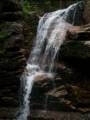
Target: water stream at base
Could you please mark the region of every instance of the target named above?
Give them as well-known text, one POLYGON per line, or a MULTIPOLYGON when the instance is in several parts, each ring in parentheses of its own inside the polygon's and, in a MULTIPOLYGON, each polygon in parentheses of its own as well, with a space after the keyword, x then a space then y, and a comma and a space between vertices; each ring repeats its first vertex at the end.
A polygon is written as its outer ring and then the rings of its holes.
MULTIPOLYGON (((53 12, 45 14, 40 20, 39 23, 37 31, 37 34, 35 44, 32 49, 31 54, 27 63, 26 69, 25 70, 21 78, 21 82, 23 85, 23 92, 24 90, 23 99, 23 104, 20 108, 20 114, 17 118, 17 120, 27 120, 27 118, 30 113, 30 106, 29 108, 30 100, 30 95, 32 90, 32 86, 33 86, 35 80, 39 80, 39 78, 48 78, 53 79, 54 75, 53 74, 54 62, 57 54, 60 49, 61 46, 65 40, 67 35, 67 31, 72 28, 75 21, 74 22, 74 18, 76 13, 77 8, 79 8, 82 12, 82 2, 78 3, 77 3, 70 6, 66 9, 60 10, 53 12), (70 11, 72 12, 73 10, 73 14, 71 17, 70 12, 70 11)), ((48 98, 49 97, 45 98, 48 99, 48 98)), ((54 80, 53 83, 54 85, 54 80)))

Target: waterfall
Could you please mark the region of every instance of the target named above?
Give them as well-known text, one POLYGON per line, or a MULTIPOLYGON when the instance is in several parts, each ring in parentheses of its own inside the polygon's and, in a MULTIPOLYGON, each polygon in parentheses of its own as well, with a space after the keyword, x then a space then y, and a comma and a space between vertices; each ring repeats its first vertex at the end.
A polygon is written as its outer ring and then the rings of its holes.
POLYGON ((33 86, 35 80, 37 80, 42 77, 44 78, 48 78, 53 79, 54 75, 53 76, 53 71, 55 59, 57 54, 60 49, 61 46, 65 40, 67 35, 67 31, 73 27, 73 25, 77 25, 80 24, 80 20, 79 21, 75 21, 77 16, 79 20, 79 17, 80 19, 83 10, 83 2, 79 2, 79 3, 74 4, 70 6, 66 9, 60 10, 53 12, 45 14, 40 20, 39 23, 37 30, 37 33, 35 43, 32 49, 31 54, 28 60, 27 65, 23 74, 21 78, 21 84, 23 84, 23 92, 24 90, 23 99, 23 104, 20 108, 20 114, 17 118, 17 120, 25 120, 29 119, 27 118, 30 113, 30 106, 29 108, 30 100, 30 95, 32 90, 32 86, 33 86), (79 14, 77 15, 78 10, 79 10, 79 14))

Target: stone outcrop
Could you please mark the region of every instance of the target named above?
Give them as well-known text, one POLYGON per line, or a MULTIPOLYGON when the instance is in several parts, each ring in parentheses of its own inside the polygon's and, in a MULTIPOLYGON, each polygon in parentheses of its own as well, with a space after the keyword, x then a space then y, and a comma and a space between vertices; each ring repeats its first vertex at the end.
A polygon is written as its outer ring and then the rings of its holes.
POLYGON ((90 77, 89 73, 90 69, 90 38, 89 40, 90 34, 90 26, 89 24, 81 27, 74 27, 73 30, 69 31, 68 34, 66 41, 62 46, 60 50, 60 53, 57 58, 58 58, 57 62, 55 64, 55 70, 57 74, 56 75, 54 79, 50 80, 46 78, 35 81, 34 85, 30 99, 31 101, 30 105, 31 109, 31 119, 34 120, 32 119, 39 120, 37 119, 46 120, 57 120, 62 118, 63 119, 70 119, 68 115, 72 116, 72 119, 75 120, 78 118, 80 120, 82 119, 82 114, 77 114, 80 113, 85 113, 84 119, 88 118, 89 115, 87 114, 86 113, 90 112, 90 86, 89 88, 90 82, 90 77), (77 118, 74 117, 77 116, 77 118), (57 116, 59 117, 54 117, 57 116))

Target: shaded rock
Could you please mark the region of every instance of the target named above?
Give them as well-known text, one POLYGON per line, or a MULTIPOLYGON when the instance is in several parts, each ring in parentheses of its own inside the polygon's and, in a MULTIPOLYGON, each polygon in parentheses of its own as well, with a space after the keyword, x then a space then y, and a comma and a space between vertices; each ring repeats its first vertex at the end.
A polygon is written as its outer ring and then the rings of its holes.
POLYGON ((70 85, 72 86, 69 85, 67 86, 66 87, 66 88, 69 93, 69 96, 71 93, 73 97, 74 95, 76 100, 78 103, 84 103, 89 104, 90 98, 90 91, 85 90, 77 86, 74 86, 70 85))
POLYGON ((22 18, 22 9, 20 3, 20 1, 16 0, 7 0, 9 1, 5 0, 1 0, 0 3, 0 21, 4 21, 2 20, 7 21, 11 21, 20 20, 18 19, 22 18))
MULTIPOLYGON (((47 111, 54 112, 55 114, 56 110, 59 114, 61 111, 69 113, 71 117, 71 111, 75 113, 76 115, 76 112, 81 112, 83 113, 90 112, 90 86, 89 88, 90 80, 89 82, 90 77, 89 73, 90 69, 90 49, 89 38, 90 34, 89 29, 89 25, 84 25, 86 26, 77 27, 79 26, 74 27, 71 31, 69 31, 66 42, 62 45, 60 50, 60 54, 57 55, 57 59, 54 68, 55 66, 55 72, 57 73, 54 79, 45 79, 41 78, 36 81, 35 82, 32 91, 30 99, 31 117, 33 119, 56 119, 55 115, 53 118, 52 116, 48 117, 43 116, 39 116, 37 115, 41 115, 41 112, 46 111, 47 114, 49 112, 47 111), (38 111, 36 115, 35 112, 35 111, 38 111), (35 114, 37 117, 34 118, 35 114), (40 114, 39 113, 40 110, 40 114)), ((57 118, 59 119, 60 117, 58 116, 57 118)), ((61 112, 60 116, 62 114, 61 112)), ((65 113, 64 114, 67 116, 65 113)), ((77 118, 80 119, 82 118, 77 118)))
POLYGON ((76 7, 74 7, 66 13, 66 20, 67 22, 72 24, 75 25, 81 25, 83 23, 82 19, 83 21, 82 17, 83 18, 84 4, 85 5, 84 1, 81 1, 77 3, 76 7), (74 16, 73 17, 73 15, 74 15, 74 16), (75 20, 75 18, 76 18, 76 19, 75 20))
POLYGON ((65 90, 65 86, 61 85, 63 86, 58 87, 53 90, 48 92, 47 95, 52 96, 59 98, 63 96, 67 95, 67 91, 65 90))
POLYGON ((90 115, 88 114, 84 114, 72 112, 62 112, 50 111, 46 111, 48 112, 44 111, 40 110, 41 111, 35 110, 37 111, 32 111, 31 114, 31 118, 29 119, 34 120, 58 120, 58 119, 63 120, 67 120, 67 119, 72 120, 76 120, 79 119, 77 120, 85 119, 83 120, 87 119, 90 119, 90 115))
POLYGON ((4 23, 0 24, 0 59, 1 57, 0 62, 0 111, 2 111, 0 115, 0 119, 13 119, 16 111, 19 106, 19 96, 18 92, 20 87, 20 77, 23 71, 27 60, 25 56, 26 54, 26 49, 24 47, 24 41, 23 28, 23 24, 22 24, 18 22, 2 22, 4 23), (2 110, 3 107, 6 108, 6 110, 2 110), (13 110, 11 111, 10 112, 10 107, 13 110), (8 108, 8 111, 7 109, 8 108))
POLYGON ((62 52, 60 56, 61 58, 61 56, 64 57, 74 57, 82 59, 89 59, 90 57, 90 46, 89 48, 90 45, 89 44, 85 44, 89 42, 75 41, 70 41, 72 42, 68 42, 64 44, 63 45, 61 50, 62 52), (83 49, 83 50, 82 51, 82 49, 83 49))
POLYGON ((90 23, 90 11, 89 13, 90 9, 90 1, 88 0, 86 0, 86 2, 84 12, 83 14, 84 20, 86 24, 90 23))
POLYGON ((66 56, 70 57, 74 57, 84 59, 88 59, 90 56, 88 55, 90 55, 89 51, 90 53, 90 48, 88 47, 90 47, 89 43, 90 39, 89 40, 90 34, 90 30, 89 32, 90 26, 89 24, 81 27, 75 27, 71 30, 70 30, 68 34, 68 38, 66 39, 68 39, 62 46, 61 52, 62 50, 61 54, 63 57, 66 56))
POLYGON ((5 20, 9 21, 13 21, 22 19, 23 17, 22 18, 23 15, 21 11, 17 11, 19 12, 5 12, 0 14, 0 21, 7 21, 5 20))
POLYGON ((1 6, 0 12, 8 12, 12 11, 12 12, 21 10, 20 1, 21 0, 7 0, 9 1, 5 0, 1 0, 0 2, 0 6, 1 6))
POLYGON ((80 27, 81 26, 75 26, 69 31, 68 32, 68 39, 70 40, 83 41, 87 40, 88 42, 90 39, 89 40, 90 36, 90 24, 86 24, 88 25, 84 25, 80 27))

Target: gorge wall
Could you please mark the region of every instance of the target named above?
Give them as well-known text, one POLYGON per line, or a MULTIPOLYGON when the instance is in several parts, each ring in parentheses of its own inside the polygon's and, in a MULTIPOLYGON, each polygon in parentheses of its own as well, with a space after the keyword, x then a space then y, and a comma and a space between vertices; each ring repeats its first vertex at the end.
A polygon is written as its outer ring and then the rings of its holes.
MULTIPOLYGON (((62 46, 59 58, 56 64, 56 70, 58 74, 57 75, 55 79, 55 83, 56 85, 55 90, 52 86, 52 81, 47 79, 46 80, 42 79, 39 80, 35 82, 32 92, 31 96, 31 114, 30 118, 34 120, 54 120, 62 117, 63 120, 65 116, 66 115, 62 113, 62 116, 60 117, 60 112, 65 112, 69 111, 70 112, 80 112, 85 113, 90 112, 90 74, 89 76, 90 67, 90 23, 89 25, 90 19, 89 8, 90 4, 89 1, 87 5, 86 3, 86 8, 84 12, 84 21, 82 26, 73 28, 73 30, 69 31, 66 42, 62 46), (43 98, 47 97, 48 95, 48 99, 47 101, 48 105, 47 107, 48 113, 43 113, 45 106, 45 99, 43 98)), ((9 120, 14 118, 16 111, 18 111, 19 105, 19 99, 20 77, 25 67, 27 59, 29 55, 32 44, 32 40, 35 36, 36 29, 39 18, 39 17, 42 13, 33 12, 33 9, 26 17, 23 13, 22 7, 19 0, 6 0, 1 0, 0 3, 0 59, 0 113, 0 120, 9 120)), ((66 1, 62 3, 62 8, 66 6, 69 2, 66 2, 66 1)), ((77 115, 72 115, 75 113, 70 113, 72 117, 71 119, 77 115)), ((90 116, 86 114, 85 116, 89 119, 90 116)), ((55 9, 59 9, 57 7, 58 5, 57 4, 55 9)), ((80 113, 80 118, 83 117, 80 113)), ((70 5, 72 1, 70 0, 70 1, 70 5)))

